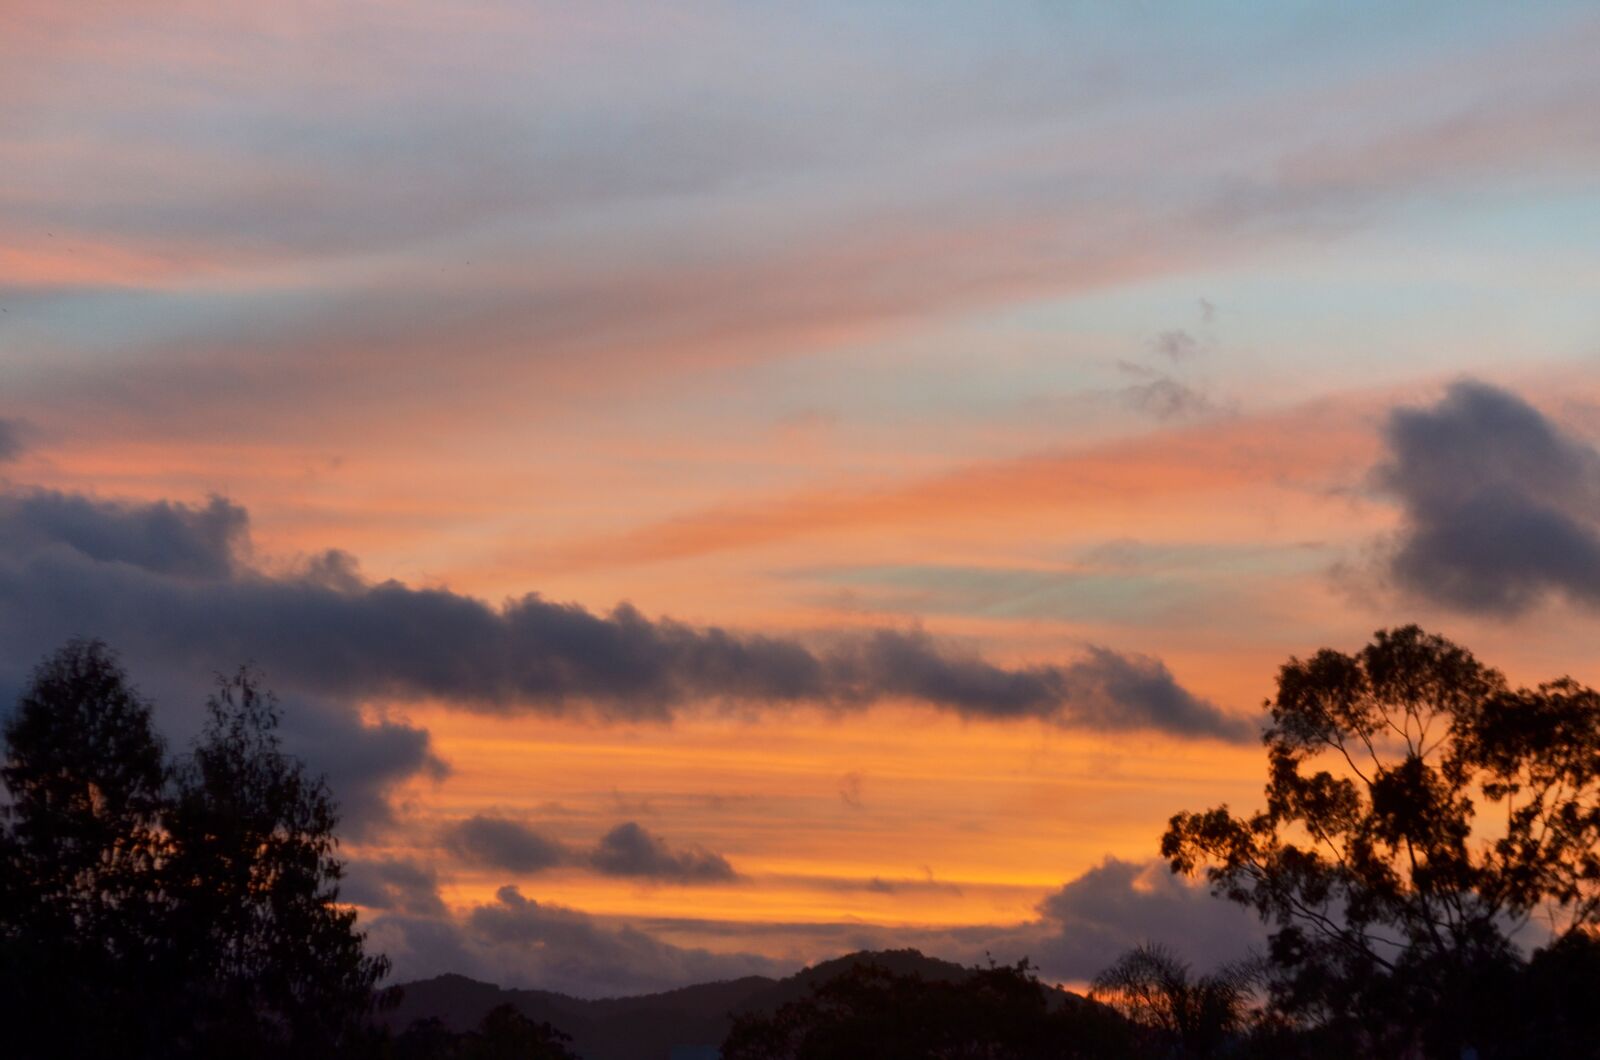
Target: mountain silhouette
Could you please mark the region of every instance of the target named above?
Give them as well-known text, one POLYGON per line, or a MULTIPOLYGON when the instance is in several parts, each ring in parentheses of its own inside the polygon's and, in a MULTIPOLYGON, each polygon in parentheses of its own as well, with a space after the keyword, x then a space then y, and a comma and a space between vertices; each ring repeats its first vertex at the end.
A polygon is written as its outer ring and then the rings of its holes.
MULTIPOLYGON (((454 1032, 475 1027, 491 1009, 508 1002, 534 1021, 547 1021, 572 1037, 571 1048, 586 1060, 679 1060, 713 1056, 727 1034, 734 1014, 769 1013, 786 1003, 808 996, 814 986, 847 971, 857 963, 876 965, 899 975, 916 975, 927 980, 957 980, 972 974, 970 969, 908 949, 858 952, 816 964, 782 980, 758 976, 699 984, 661 993, 605 999, 580 999, 552 991, 507 989, 454 974, 402 984, 403 1000, 382 1018, 397 1033, 418 1019, 437 1018, 454 1032)), ((1081 996, 1061 990, 1063 1004, 1089 1004, 1081 996)))

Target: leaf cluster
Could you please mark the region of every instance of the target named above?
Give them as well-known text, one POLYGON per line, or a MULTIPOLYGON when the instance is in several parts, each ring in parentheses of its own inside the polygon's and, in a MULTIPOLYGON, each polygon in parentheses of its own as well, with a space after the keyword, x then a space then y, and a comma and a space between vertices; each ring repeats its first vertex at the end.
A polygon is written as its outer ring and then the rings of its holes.
POLYGON ((136 693, 111 652, 99 642, 73 642, 40 665, 5 729, 5 757, 0 772, 9 800, 0 839, 0 1016, 11 1029, 10 1055, 29 1057, 333 1056, 362 1038, 387 962, 365 954, 353 910, 338 904, 337 810, 327 786, 280 749, 277 704, 249 669, 222 679, 208 704, 208 723, 189 754, 172 760, 151 725, 151 705, 136 693))
POLYGON ((1266 808, 1238 817, 1225 806, 1172 817, 1161 850, 1175 872, 1203 872, 1217 894, 1253 908, 1274 925, 1269 963, 1273 1001, 1279 1010, 1314 1025, 1343 1026, 1366 1047, 1409 1047, 1414 1041, 1379 1042, 1385 1028, 1453 1027, 1469 1036, 1475 1017, 1469 1000, 1519 966, 1513 936, 1535 916, 1555 940, 1589 934, 1600 924, 1600 695, 1567 679, 1521 689, 1445 638, 1409 626, 1381 632, 1355 655, 1328 650, 1283 665, 1268 711, 1266 808))

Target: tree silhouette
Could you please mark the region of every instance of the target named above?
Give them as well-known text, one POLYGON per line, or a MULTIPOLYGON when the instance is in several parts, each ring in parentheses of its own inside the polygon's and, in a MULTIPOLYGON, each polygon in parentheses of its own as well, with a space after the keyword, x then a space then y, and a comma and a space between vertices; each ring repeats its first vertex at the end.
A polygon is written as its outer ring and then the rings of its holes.
POLYGON ((476 1034, 468 1036, 462 1055, 463 1060, 577 1060, 564 1046, 570 1039, 546 1022, 534 1022, 508 1002, 490 1010, 484 1017, 476 1034))
POLYGON ((1265 738, 1269 771, 1266 809, 1243 819, 1222 808, 1173 816, 1161 847, 1175 872, 1204 871, 1216 892, 1255 909, 1276 926, 1271 939, 1269 985, 1274 1006, 1334 1042, 1375 1054, 1421 1048, 1442 1056, 1492 1036, 1520 962, 1511 936, 1535 915, 1556 940, 1586 938, 1600 918, 1600 695, 1567 679, 1520 690, 1452 642, 1410 626, 1380 633, 1354 656, 1328 650, 1282 667, 1265 738))
POLYGON ((0 838, 0 1014, 6 1025, 5 1053, 17 1057, 349 1056, 370 1042, 365 1022, 387 962, 364 954, 353 911, 338 905, 335 808, 327 788, 279 750, 276 703, 248 670, 222 681, 209 704, 210 721, 192 753, 172 769, 151 726, 150 705, 135 692, 111 652, 99 642, 71 642, 39 666, 5 729, 5 757, 0 773, 10 800, 0 838))
POLYGON ((508 1002, 487 1011, 476 1031, 453 1033, 437 1018, 419 1019, 395 1039, 393 1054, 397 1060, 579 1060, 566 1046, 570 1038, 546 1022, 535 1022, 508 1002))
POLYGON ((73 641, 37 667, 4 731, 6 754, 0 773, 10 800, 0 838, 0 1008, 15 1055, 99 1055, 115 1049, 137 1052, 150 1043, 149 976, 156 969, 165 901, 153 876, 167 845, 160 829, 166 771, 162 746, 151 726, 150 707, 130 685, 112 653, 99 641, 73 641), (40 1019, 43 1013, 93 1012, 94 1018, 65 1020, 56 1025, 40 1019))
POLYGON ((1256 971, 1255 962, 1233 964, 1196 978, 1187 964, 1160 944, 1146 944, 1128 951, 1093 981, 1090 997, 1110 1005, 1131 1022, 1146 1029, 1157 1039, 1166 1055, 1181 1057, 1209 1057, 1219 1054, 1246 1030, 1256 971))
POLYGON ((385 958, 365 956, 354 910, 337 905, 342 866, 335 856, 337 812, 325 782, 307 776, 302 765, 280 751, 277 702, 249 669, 221 681, 208 703, 209 720, 200 742, 176 771, 176 787, 166 819, 174 850, 163 871, 174 905, 172 930, 199 1013, 195 1044, 205 1055, 333 1055, 353 1036, 372 1005, 374 986, 388 969, 385 958))
POLYGON ((811 996, 781 1006, 773 1014, 751 1013, 738 1016, 722 1048, 722 1060, 822 1060, 839 1057, 873 1057, 879 1060, 1060 1060, 1128 1055, 1131 1040, 1124 1022, 1100 1006, 1050 990, 1031 973, 1027 962, 974 969, 960 979, 943 980, 896 973, 876 964, 857 962, 849 970, 815 985, 811 996))

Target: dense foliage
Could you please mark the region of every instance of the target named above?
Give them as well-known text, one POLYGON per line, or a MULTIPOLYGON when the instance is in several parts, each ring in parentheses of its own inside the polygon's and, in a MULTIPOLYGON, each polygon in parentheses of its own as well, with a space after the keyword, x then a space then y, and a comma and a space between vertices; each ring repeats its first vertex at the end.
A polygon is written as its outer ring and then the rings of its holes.
POLYGON ((387 962, 364 954, 353 911, 338 905, 337 815, 328 789, 278 748, 276 704, 247 670, 221 682, 209 705, 209 723, 189 755, 170 762, 152 728, 151 711, 103 644, 72 642, 39 667, 5 729, 5 761, 0 773, 10 800, 0 838, 0 1000, 8 1031, 7 1053, 19 1057, 343 1056, 370 1043, 367 1022, 387 962))
POLYGON ((781 1006, 775 1013, 746 1014, 737 1019, 722 1049, 723 1060, 823 1060, 840 1057, 873 1057, 882 1060, 1065 1060, 1120 1055, 1127 1043, 1128 1027, 1109 1010, 1042 985, 1024 963, 980 968, 956 979, 927 979, 914 974, 899 974, 872 963, 858 963, 846 972, 817 984, 810 996, 781 1006))
MULTIPOLYGON (((1273 1014, 1330 1048, 1370 1055, 1456 1055, 1465 1048, 1496 1056, 1536 1032, 1510 999, 1526 995, 1532 978, 1557 961, 1593 977, 1594 934, 1600 910, 1600 694, 1565 678, 1530 689, 1513 687, 1461 647, 1412 626, 1384 632, 1354 656, 1327 649, 1282 667, 1265 738, 1269 770, 1265 809, 1243 818, 1224 808, 1175 815, 1161 845, 1175 872, 1204 871, 1218 894, 1254 908, 1274 925, 1265 973, 1273 1014), (1553 948, 1530 966, 1517 943, 1544 939, 1553 948)), ((1585 1016, 1576 1011, 1553 1016, 1571 1022, 1585 1016)))
POLYGON ((545 1022, 534 1022, 510 1004, 501 1004, 487 1013, 476 1030, 458 1033, 450 1031, 437 1017, 417 1021, 395 1039, 391 1055, 397 1060, 579 1060, 567 1047, 570 1038, 545 1022))

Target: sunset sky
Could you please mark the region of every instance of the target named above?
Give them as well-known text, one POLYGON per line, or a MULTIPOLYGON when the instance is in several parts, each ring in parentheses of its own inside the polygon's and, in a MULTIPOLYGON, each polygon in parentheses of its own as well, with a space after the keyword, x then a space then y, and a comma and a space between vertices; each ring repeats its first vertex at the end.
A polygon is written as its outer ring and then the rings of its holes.
POLYGON ((77 635, 115 646, 177 748, 193 736, 212 674, 252 661, 283 700, 288 745, 329 776, 345 812, 346 895, 401 979, 447 971, 594 996, 793 968, 864 946, 912 946, 959 961, 1032 957, 1050 979, 1081 983, 1130 944, 1157 937, 1204 963, 1243 950, 1261 928, 1157 861, 1159 834, 1174 811, 1259 803, 1261 706, 1283 661, 1413 620, 1460 641, 1519 682, 1600 675, 1600 18, 1585 4, 947 3, 73 2, 0 3, 0 708, 44 653, 77 635))

